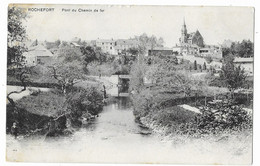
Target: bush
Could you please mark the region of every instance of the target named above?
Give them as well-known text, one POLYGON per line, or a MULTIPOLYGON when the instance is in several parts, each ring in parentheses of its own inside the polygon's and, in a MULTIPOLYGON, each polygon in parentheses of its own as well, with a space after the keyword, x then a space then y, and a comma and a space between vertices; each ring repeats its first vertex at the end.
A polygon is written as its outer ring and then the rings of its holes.
POLYGON ((218 134, 225 131, 241 131, 247 129, 252 129, 252 116, 245 111, 241 106, 239 106, 235 105, 234 106, 232 102, 225 104, 221 103, 216 106, 216 108, 210 107, 203 107, 201 110, 202 114, 199 115, 194 118, 194 120, 189 123, 185 123, 180 127, 179 132, 183 134, 187 134, 195 136, 199 133, 199 136, 206 134, 218 134))
POLYGON ((97 90, 97 88, 93 87, 85 87, 84 89, 79 87, 74 87, 69 93, 67 96, 66 101, 66 107, 69 114, 69 117, 71 122, 73 126, 81 126, 82 122, 82 118, 84 118, 88 119, 95 115, 96 115, 102 110, 103 106, 103 97, 102 93, 97 90))

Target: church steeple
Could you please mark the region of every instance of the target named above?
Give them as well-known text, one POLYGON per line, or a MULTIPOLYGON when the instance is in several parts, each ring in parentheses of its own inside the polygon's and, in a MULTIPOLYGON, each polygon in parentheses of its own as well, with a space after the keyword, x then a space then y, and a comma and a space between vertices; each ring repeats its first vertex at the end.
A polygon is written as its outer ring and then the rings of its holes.
POLYGON ((183 22, 182 29, 181 30, 183 36, 183 34, 186 35, 187 33, 187 31, 185 22, 185 18, 183 18, 183 22))
POLYGON ((181 37, 180 42, 182 43, 186 43, 187 41, 187 30, 185 22, 185 17, 183 20, 183 23, 181 31, 181 37))

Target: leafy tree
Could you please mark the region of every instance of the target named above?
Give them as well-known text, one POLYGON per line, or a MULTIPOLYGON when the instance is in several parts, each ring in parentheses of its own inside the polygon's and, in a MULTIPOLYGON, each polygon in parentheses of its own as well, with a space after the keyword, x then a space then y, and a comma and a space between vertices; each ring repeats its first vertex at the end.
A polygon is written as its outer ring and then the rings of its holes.
POLYGON ((24 43, 24 42, 27 38, 26 34, 26 30, 24 26, 23 27, 23 22, 28 16, 24 10, 24 9, 14 6, 10 5, 8 7, 8 29, 7 48, 7 63, 8 67, 15 65, 17 66, 17 67, 22 65, 23 59, 24 61, 23 53, 27 51, 27 49, 24 43))
POLYGON ((97 60, 96 52, 95 51, 93 47, 89 46, 85 47, 81 47, 80 49, 82 53, 84 58, 83 59, 85 68, 84 66, 85 73, 86 72, 88 72, 87 69, 88 64, 92 62, 93 61, 97 60))
POLYGON ((194 70, 197 70, 197 61, 195 59, 194 64, 194 70))
MULTIPOLYGON (((141 91, 144 87, 144 77, 146 76, 146 72, 148 68, 147 65, 143 59, 138 61, 137 62, 136 60, 132 66, 130 73, 131 77, 130 82, 130 88, 129 86, 130 91, 134 91, 138 93, 141 92, 141 91)), ((150 68, 149 68, 150 70, 152 69, 150 68)))
POLYGON ((223 54, 224 57, 229 55, 231 54, 235 56, 242 57, 253 57, 254 55, 254 46, 253 42, 252 42, 249 40, 244 40, 241 42, 232 42, 231 46, 230 47, 226 47, 222 48, 223 54))
POLYGON ((134 56, 138 56, 139 52, 138 48, 132 47, 128 49, 127 52, 129 55, 134 56))
POLYGON ((206 56, 208 57, 205 57, 207 63, 210 64, 213 60, 211 56, 206 56))
POLYGON ((61 41, 59 39, 55 41, 56 48, 57 47, 59 47, 61 43, 61 41))
POLYGON ((207 68, 205 61, 203 65, 203 70, 206 70, 207 68))
POLYGON ((85 76, 83 70, 84 66, 81 60, 75 59, 71 61, 67 61, 66 57, 62 56, 59 56, 59 57, 55 59, 48 65, 49 71, 48 75, 55 79, 60 86, 61 89, 64 94, 65 94, 77 83, 85 79, 85 76))
POLYGON ((197 86, 199 86, 200 82, 192 78, 188 73, 176 70, 176 68, 173 62, 167 59, 160 60, 154 59, 154 63, 147 68, 144 72, 146 72, 144 74, 148 79, 152 79, 154 83, 153 85, 159 89, 163 92, 166 93, 181 94, 181 93, 185 96, 190 96, 192 91, 197 91, 197 86))
POLYGON ((24 58, 23 53, 27 51, 27 49, 24 43, 27 39, 25 27, 23 26, 23 22, 28 16, 24 10, 24 9, 14 6, 10 5, 9 7, 8 5, 8 26, 7 47, 7 58, 8 76, 12 76, 17 80, 21 82, 23 87, 20 91, 13 91, 8 94, 7 93, 7 98, 12 105, 12 106, 16 106, 10 95, 14 93, 20 93, 26 90, 27 84, 30 73, 30 69, 25 66, 23 62, 24 58))
POLYGON ((96 60, 98 61, 100 65, 105 62, 107 61, 107 55, 103 52, 102 51, 100 47, 96 47, 94 51, 95 51, 96 56, 96 60))
POLYGON ((64 46, 58 49, 57 53, 59 58, 64 58, 64 61, 65 63, 70 62, 75 60, 82 61, 83 57, 82 55, 83 55, 80 50, 80 49, 70 47, 69 45, 66 46, 65 44, 64 46))
POLYGON ((156 47, 162 47, 164 42, 163 38, 161 36, 158 40, 157 37, 153 35, 151 36, 149 36, 145 33, 141 34, 143 35, 137 36, 134 38, 139 42, 138 46, 139 54, 141 55, 143 55, 148 51, 146 50, 153 49, 156 47))
POLYGON ((234 62, 233 64, 234 56, 230 55, 224 59, 224 64, 222 68, 222 72, 220 74, 220 78, 224 81, 226 85, 229 89, 233 97, 234 90, 238 88, 243 86, 244 83, 246 78, 246 73, 245 75, 244 69, 243 69, 239 66, 235 66, 234 62))

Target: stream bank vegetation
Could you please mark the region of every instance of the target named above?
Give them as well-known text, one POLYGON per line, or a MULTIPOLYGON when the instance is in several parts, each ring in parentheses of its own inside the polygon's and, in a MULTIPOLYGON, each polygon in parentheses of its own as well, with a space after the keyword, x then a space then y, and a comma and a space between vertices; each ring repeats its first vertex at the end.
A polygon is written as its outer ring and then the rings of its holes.
POLYGON ((235 135, 244 135, 245 137, 252 136, 252 112, 248 111, 252 109, 252 94, 235 93, 236 89, 244 86, 246 76, 241 68, 233 65, 231 60, 224 64, 219 80, 221 80, 221 86, 212 86, 212 82, 216 79, 212 73, 208 73, 205 77, 195 76, 187 70, 190 64, 183 62, 178 62, 175 57, 157 55, 156 56, 140 58, 140 61, 134 64, 135 66, 131 71, 132 78, 130 82, 130 88, 132 92, 132 97, 134 109, 134 114, 137 120, 144 125, 163 135, 163 138, 169 137, 175 141, 178 139, 183 141, 191 139, 207 139, 214 138, 215 141, 225 137, 231 137, 235 135))

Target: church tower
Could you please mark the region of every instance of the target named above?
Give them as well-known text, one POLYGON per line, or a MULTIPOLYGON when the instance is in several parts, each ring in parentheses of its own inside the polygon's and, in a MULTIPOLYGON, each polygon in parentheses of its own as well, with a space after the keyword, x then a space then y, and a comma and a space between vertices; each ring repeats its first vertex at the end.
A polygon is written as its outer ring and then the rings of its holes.
POLYGON ((182 27, 181 32, 181 43, 187 43, 187 30, 185 22, 185 18, 184 18, 182 27))

